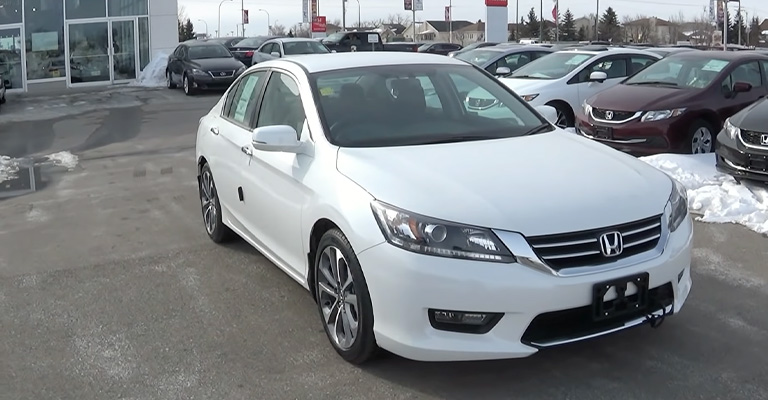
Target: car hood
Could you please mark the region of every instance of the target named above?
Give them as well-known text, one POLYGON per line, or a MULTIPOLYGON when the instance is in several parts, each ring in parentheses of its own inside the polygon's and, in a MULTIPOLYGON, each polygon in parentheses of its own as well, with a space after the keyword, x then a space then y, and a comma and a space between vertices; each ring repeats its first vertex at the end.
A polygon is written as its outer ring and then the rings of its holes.
POLYGON ((764 98, 755 102, 741 111, 737 113, 730 118, 732 124, 741 129, 759 132, 766 132, 766 128, 768 125, 768 99, 764 98))
POLYGON ((627 85, 619 84, 596 94, 587 100, 588 104, 596 108, 634 112, 686 107, 690 102, 691 98, 701 93, 701 90, 658 86, 647 86, 627 85))
POLYGON ((212 58, 208 59, 202 59, 192 60, 191 64, 203 70, 217 70, 238 69, 244 65, 241 62, 234 58, 212 58))
POLYGON ((340 148, 338 154, 337 169, 380 201, 426 216, 478 226, 519 232, 529 236, 584 230, 619 224, 661 214, 672 190, 672 182, 664 173, 637 159, 593 141, 559 130, 548 133, 516 138, 433 145, 374 148, 340 148))
POLYGON ((528 79, 506 78, 500 78, 499 80, 506 86, 513 90, 516 93, 521 96, 539 93, 542 89, 556 82, 558 80, 540 79, 528 79))

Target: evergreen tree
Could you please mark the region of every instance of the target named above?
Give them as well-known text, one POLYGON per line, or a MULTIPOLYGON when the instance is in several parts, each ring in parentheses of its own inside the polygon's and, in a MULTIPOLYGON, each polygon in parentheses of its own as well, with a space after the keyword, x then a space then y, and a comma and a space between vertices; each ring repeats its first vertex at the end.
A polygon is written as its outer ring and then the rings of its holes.
POLYGON ((571 13, 570 9, 567 9, 562 18, 560 24, 560 39, 564 41, 572 41, 577 40, 577 31, 575 27, 574 18, 573 14, 571 13))
POLYGON ((619 24, 617 15, 612 7, 608 7, 603 15, 600 19, 598 27, 598 36, 597 40, 605 40, 613 42, 621 42, 621 27, 619 24))
POLYGON ((583 26, 578 28, 580 29, 577 31, 576 32, 576 40, 578 40, 580 42, 586 40, 587 40, 587 31, 583 26))
POLYGON ((196 36, 195 29, 194 31, 194 26, 190 19, 187 19, 185 25, 185 29, 186 39, 184 40, 190 40, 195 38, 196 36))
POLYGON ((759 40, 761 31, 760 26, 760 18, 756 16, 751 19, 750 26, 747 44, 750 46, 756 46, 759 44, 759 40))
POLYGON ((537 15, 534 7, 531 8, 528 14, 528 20, 525 24, 526 31, 527 37, 531 38, 535 38, 539 37, 541 26, 537 15))

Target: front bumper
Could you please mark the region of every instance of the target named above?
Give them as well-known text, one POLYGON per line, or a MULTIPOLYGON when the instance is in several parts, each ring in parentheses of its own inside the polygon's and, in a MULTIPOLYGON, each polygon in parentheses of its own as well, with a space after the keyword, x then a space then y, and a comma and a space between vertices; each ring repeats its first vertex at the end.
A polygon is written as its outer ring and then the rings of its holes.
POLYGON ((577 333, 571 324, 592 324, 589 310, 584 319, 584 309, 590 309, 594 284, 645 272, 649 273, 649 288, 656 291, 666 290, 670 301, 665 309, 671 314, 680 311, 691 289, 690 266, 691 262, 692 222, 689 215, 678 229, 669 235, 666 247, 661 255, 648 261, 609 271, 569 277, 557 276, 519 264, 503 264, 442 258, 412 253, 384 243, 361 252, 358 257, 366 277, 374 311, 374 333, 380 347, 406 358, 422 361, 449 361, 482 360, 528 357, 542 348, 592 338, 645 323, 645 319, 635 317, 612 321, 611 325, 592 326, 577 333), (462 333, 436 329, 430 321, 429 309, 501 314, 501 318, 486 333, 462 333))
POLYGON ((684 148, 685 138, 688 129, 683 121, 679 120, 671 122, 669 120, 650 122, 640 122, 636 120, 618 124, 605 124, 594 121, 589 117, 579 115, 576 119, 576 131, 581 135, 600 142, 618 150, 637 155, 649 155, 672 152, 687 152, 684 148), (612 138, 607 139, 596 137, 596 125, 612 128, 612 138))
POLYGON ((765 182, 768 182, 768 146, 755 146, 749 147, 740 140, 732 140, 723 129, 718 135, 715 145, 716 161, 716 169, 720 172, 739 178, 765 182))
POLYGON ((231 76, 223 77, 219 78, 219 77, 214 78, 209 75, 204 75, 194 74, 190 77, 192 77, 191 82, 194 88, 200 90, 224 90, 230 87, 232 83, 236 80, 239 75, 236 74, 231 76))

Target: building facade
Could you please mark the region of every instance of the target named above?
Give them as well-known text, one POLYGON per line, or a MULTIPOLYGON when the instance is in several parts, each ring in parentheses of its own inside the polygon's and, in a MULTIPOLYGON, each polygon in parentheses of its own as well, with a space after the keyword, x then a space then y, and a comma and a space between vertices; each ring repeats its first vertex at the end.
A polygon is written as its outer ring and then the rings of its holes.
POLYGON ((0 75, 11 83, 10 91, 40 92, 85 86, 125 83, 135 80, 154 55, 159 51, 170 53, 178 44, 177 15, 177 0, 0 0, 0 75))

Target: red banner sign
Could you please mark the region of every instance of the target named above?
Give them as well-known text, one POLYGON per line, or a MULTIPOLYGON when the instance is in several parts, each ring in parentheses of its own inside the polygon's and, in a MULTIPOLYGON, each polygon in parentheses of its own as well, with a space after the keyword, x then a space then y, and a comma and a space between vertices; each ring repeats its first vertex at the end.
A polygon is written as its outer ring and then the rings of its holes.
POLYGON ((249 24, 249 11, 244 9, 243 12, 243 24, 249 24))
POLYGON ((413 0, 404 0, 404 10, 411 11, 413 10, 413 0))
POLYGON ((313 18, 318 16, 318 0, 311 0, 311 17, 313 18))
POLYGON ((485 0, 485 5, 491 7, 507 7, 508 5, 508 0, 485 0))
POLYGON ((312 32, 326 32, 326 17, 324 16, 317 16, 313 18, 312 23, 312 32))

